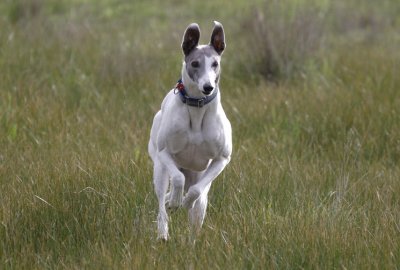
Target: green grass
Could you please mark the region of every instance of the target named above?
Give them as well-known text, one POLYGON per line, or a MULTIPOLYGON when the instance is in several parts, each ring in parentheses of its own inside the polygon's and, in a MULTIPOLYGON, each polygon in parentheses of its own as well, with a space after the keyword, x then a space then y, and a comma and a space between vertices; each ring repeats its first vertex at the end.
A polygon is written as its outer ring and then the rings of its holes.
MULTIPOLYGON (((372 1, 285 1, 281 4, 259 1, 190 2, 89 0, 60 1, 37 0, 33 1, 5 1, 0 4, 0 205, 0 269, 7 269, 198 269, 400 269, 400 102, 399 3, 387 0, 377 4, 372 1), (167 243, 156 242, 157 204, 152 185, 152 165, 146 151, 152 117, 159 107, 163 97, 179 77, 182 59, 180 44, 184 28, 192 21, 199 22, 202 32, 202 44, 208 42, 214 18, 224 23, 228 47, 224 54, 221 84, 224 107, 233 127, 234 147, 232 161, 212 186, 208 211, 203 230, 195 245, 191 245, 187 217, 183 210, 171 214, 171 240, 167 243), (272 80, 263 68, 276 58, 257 58, 265 48, 257 24, 261 22, 274 29, 290 30, 303 16, 322 16, 313 18, 322 23, 318 46, 308 51, 306 56, 276 63, 284 71, 272 80), (259 12, 282 15, 282 21, 256 18, 259 12)), ((313 29, 307 27, 289 38, 294 44, 279 51, 286 38, 274 40, 278 55, 300 56, 295 43, 313 29)))

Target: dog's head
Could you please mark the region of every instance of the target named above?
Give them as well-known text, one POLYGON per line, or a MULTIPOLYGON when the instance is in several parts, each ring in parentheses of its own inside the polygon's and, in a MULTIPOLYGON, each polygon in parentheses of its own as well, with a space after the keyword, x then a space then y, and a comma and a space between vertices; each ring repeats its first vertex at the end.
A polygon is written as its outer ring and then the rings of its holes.
POLYGON ((197 23, 190 24, 185 31, 183 38, 182 45, 184 56, 184 75, 186 75, 190 81, 190 85, 196 85, 198 90, 205 95, 210 95, 218 84, 221 69, 220 68, 220 62, 221 56, 225 48, 225 39, 223 25, 215 21, 210 43, 207 45, 198 45, 200 34, 200 29, 197 23))

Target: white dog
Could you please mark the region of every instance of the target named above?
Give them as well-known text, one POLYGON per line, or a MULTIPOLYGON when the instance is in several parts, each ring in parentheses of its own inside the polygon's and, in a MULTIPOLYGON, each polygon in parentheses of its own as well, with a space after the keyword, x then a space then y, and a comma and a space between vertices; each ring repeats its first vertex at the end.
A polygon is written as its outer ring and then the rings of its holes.
POLYGON ((200 34, 199 26, 194 23, 189 25, 184 34, 182 45, 184 59, 181 78, 175 88, 170 91, 162 102, 161 109, 154 117, 148 149, 154 164, 154 185, 159 204, 158 223, 158 239, 168 240, 168 218, 166 207, 171 208, 186 207, 189 211, 189 221, 194 232, 198 232, 202 226, 206 211, 209 190, 213 181, 222 171, 229 162, 232 150, 232 143, 231 126, 221 105, 221 94, 218 86, 220 75, 220 60, 225 47, 225 39, 223 26, 219 22, 214 22, 214 27, 209 45, 198 45, 200 34), (169 193, 167 193, 169 183, 171 183, 169 193))

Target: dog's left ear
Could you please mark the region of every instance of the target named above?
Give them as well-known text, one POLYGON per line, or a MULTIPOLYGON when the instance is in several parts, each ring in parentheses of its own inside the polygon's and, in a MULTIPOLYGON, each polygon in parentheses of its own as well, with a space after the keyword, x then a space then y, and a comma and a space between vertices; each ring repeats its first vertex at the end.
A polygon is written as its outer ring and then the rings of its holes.
POLYGON ((224 30, 222 24, 216 21, 214 21, 214 28, 211 37, 210 45, 214 48, 219 55, 221 55, 225 48, 226 47, 225 40, 224 30))

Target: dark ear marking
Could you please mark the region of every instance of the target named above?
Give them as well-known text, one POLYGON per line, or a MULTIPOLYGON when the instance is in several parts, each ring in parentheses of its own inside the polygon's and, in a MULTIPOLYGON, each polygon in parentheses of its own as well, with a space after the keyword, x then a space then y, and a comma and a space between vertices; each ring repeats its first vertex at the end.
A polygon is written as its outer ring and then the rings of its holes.
POLYGON ((214 21, 214 28, 211 37, 210 45, 214 48, 219 55, 221 55, 225 48, 226 47, 225 40, 224 30, 222 24, 216 21, 214 21))
POLYGON ((185 31, 182 43, 182 49, 184 53, 185 56, 187 56, 193 49, 197 47, 199 41, 200 35, 200 29, 198 25, 199 24, 193 23, 189 25, 185 31))

